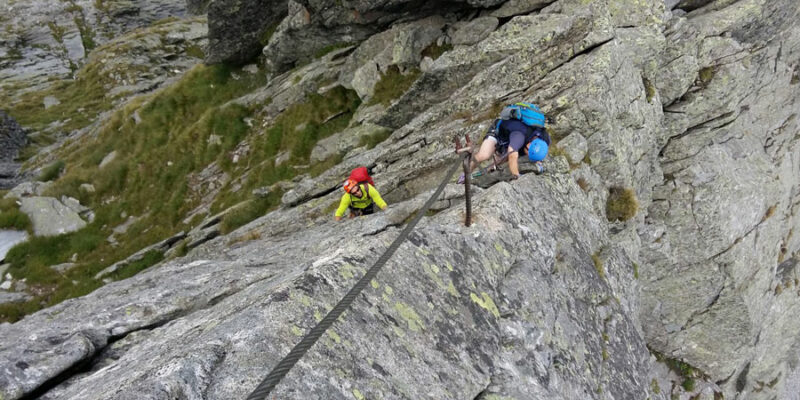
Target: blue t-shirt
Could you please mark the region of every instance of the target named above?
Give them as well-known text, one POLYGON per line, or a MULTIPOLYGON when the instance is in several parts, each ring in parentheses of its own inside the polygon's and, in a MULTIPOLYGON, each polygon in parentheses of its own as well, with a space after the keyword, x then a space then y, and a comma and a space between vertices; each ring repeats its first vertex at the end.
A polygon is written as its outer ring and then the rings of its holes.
POLYGON ((519 151, 523 146, 533 138, 533 129, 517 119, 511 119, 507 120, 502 120, 498 128, 496 139, 498 140, 498 151, 504 154, 508 147, 510 147, 515 151, 519 151))
POLYGON ((516 119, 510 119, 508 120, 501 120, 495 136, 498 142, 497 147, 497 151, 504 154, 510 146, 513 151, 520 151, 524 146, 535 138, 538 137, 545 141, 550 146, 550 138, 545 129, 531 127, 516 119))

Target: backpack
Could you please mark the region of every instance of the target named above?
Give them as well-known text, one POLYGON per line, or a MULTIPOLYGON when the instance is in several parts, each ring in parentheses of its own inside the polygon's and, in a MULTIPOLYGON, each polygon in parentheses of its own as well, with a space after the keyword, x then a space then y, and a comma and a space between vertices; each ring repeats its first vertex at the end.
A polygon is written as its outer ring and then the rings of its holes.
POLYGON ((349 179, 355 180, 360 184, 364 183, 368 183, 374 187, 375 185, 371 176, 370 176, 367 168, 362 166, 363 167, 358 167, 352 170, 350 174, 349 179))
POLYGON ((506 120, 511 119, 516 119, 522 121, 525 125, 536 128, 536 127, 545 128, 546 118, 539 107, 531 103, 519 102, 507 106, 500 112, 500 119, 506 120))

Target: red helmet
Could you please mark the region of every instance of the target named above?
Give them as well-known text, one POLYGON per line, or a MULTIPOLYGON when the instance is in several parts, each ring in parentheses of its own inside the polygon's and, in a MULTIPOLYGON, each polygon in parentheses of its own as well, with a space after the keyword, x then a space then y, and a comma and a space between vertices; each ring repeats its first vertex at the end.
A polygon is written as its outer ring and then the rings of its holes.
POLYGON ((351 193, 354 188, 358 186, 358 182, 353 179, 349 179, 344 183, 343 188, 346 193, 351 193))

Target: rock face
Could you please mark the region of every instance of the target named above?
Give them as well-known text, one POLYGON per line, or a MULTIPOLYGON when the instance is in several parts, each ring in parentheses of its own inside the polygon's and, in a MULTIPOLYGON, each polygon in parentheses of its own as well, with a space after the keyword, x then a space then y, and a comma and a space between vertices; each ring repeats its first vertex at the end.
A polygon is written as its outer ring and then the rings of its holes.
POLYGON ((18 123, 4 111, 0 109, 0 190, 5 189, 9 189, 16 185, 20 166, 16 161, 20 151, 27 143, 27 138, 25 133, 18 123))
POLYGON ((287 14, 287 0, 212 0, 208 7, 209 51, 205 59, 206 63, 212 63, 229 62, 242 64, 252 60, 261 50, 265 41, 276 26, 287 14))
POLYGON ((25 133, 16 121, 5 112, 0 109, 0 162, 10 162, 16 159, 20 151, 25 145, 27 141, 25 133))
POLYGON ((186 0, 186 6, 188 12, 194 15, 198 15, 205 14, 207 11, 210 0, 186 0))
POLYGON ((91 50, 129 31, 168 17, 183 16, 186 7, 183 0, 144 0, 135 2, 124 0, 106 0, 102 1, 80 0, 67 2, 42 0, 12 1, 3 12, 2 23, 4 28, 0 33, 0 80, 4 89, 14 88, 17 94, 21 94, 20 88, 40 89, 49 85, 53 77, 69 77, 78 66, 82 65, 91 50))
MULTIPOLYGON (((481 215, 474 229, 460 226, 458 209, 447 210, 422 225, 342 320, 280 387, 276 397, 344 399, 359 393, 368 398, 474 398, 479 394, 528 398, 587 398, 599 390, 634 398, 649 395, 650 356, 625 304, 612 300, 631 291, 632 270, 626 254, 611 243, 603 220, 597 218, 582 191, 566 176, 541 179, 532 175, 523 178, 524 186, 496 185, 480 198, 481 215), (502 200, 508 196, 572 208, 535 212, 523 218, 506 219, 515 206, 502 200), (605 278, 599 280, 591 255, 603 247, 605 278), (566 227, 579 221, 587 228, 579 234, 570 233, 566 227), (525 370, 531 379, 522 384, 511 377, 525 370), (511 250, 522 250, 531 257, 512 256, 511 250), (448 366, 433 372, 429 365, 448 366)), ((185 260, 142 274, 125 283, 113 283, 80 300, 68 302, 2 329, 6 337, 19 337, 24 327, 38 325, 35 320, 52 318, 46 335, 59 346, 34 341, 2 350, 3 361, 15 359, 33 366, 46 357, 49 365, 39 373, 56 374, 79 359, 103 358, 110 341, 125 349, 117 363, 127 368, 105 368, 82 378, 76 377, 46 394, 46 398, 169 398, 195 392, 214 399, 245 397, 273 361, 288 349, 287 345, 313 325, 365 270, 365 262, 396 236, 392 211, 374 217, 290 233, 280 242, 251 241, 224 251, 225 241, 217 241, 199 251, 225 255, 213 262, 198 254, 195 261, 185 260), (283 261, 257 260, 259 254, 279 251, 287 255, 283 261), (63 312, 84 322, 79 332, 59 313, 63 312), (99 314, 92 303, 103 299, 106 311, 99 314)), ((18 368, 2 377, 6 397, 14 398, 36 386, 36 377, 18 368)), ((276 227, 297 216, 292 212, 278 216, 276 227)))
POLYGON ((346 399, 634 399, 703 398, 796 400, 800 356, 798 276, 800 212, 800 26, 800 4, 792 0, 643 1, 605 0, 422 2, 251 1, 212 2, 209 12, 211 60, 242 60, 263 45, 275 74, 266 86, 235 102, 260 108, 267 121, 310 93, 324 92, 334 82, 354 87, 364 102, 345 131, 351 135, 377 126, 393 129, 388 139, 370 150, 319 142, 315 161, 338 153, 344 161, 322 174, 292 182, 283 196, 283 207, 223 237, 201 229, 189 236, 196 247, 188 254, 0 328, 1 398, 90 399, 244 398, 290 348, 324 316, 384 250, 454 161, 452 136, 481 135, 504 103, 528 100, 539 104, 551 120, 548 128, 556 143, 543 175, 524 174, 518 181, 485 184, 474 196, 474 226, 463 228, 459 188, 453 185, 356 302, 277 388, 275 398, 346 399), (375 215, 334 224, 330 215, 342 177, 359 164, 370 166, 390 209, 375 215), (388 66, 422 70, 410 87, 387 104, 370 104, 378 74, 388 66), (340 41, 351 45, 318 57, 316 51, 340 41), (440 57, 421 57, 431 42, 441 46, 440 57), (621 222, 608 214, 622 206, 630 217, 621 222), (281 75, 280 71, 305 61, 311 62, 281 75), (684 364, 682 377, 667 367, 684 364))
POLYGON ((655 187, 646 223, 642 228, 644 272, 650 281, 643 286, 643 314, 645 331, 653 349, 677 355, 706 372, 714 381, 726 381, 726 394, 739 392, 742 398, 767 398, 780 390, 762 389, 760 382, 772 382, 782 374, 780 365, 798 357, 785 355, 797 346, 797 337, 787 338, 778 333, 800 328, 794 320, 786 318, 786 312, 797 307, 796 299, 788 300, 775 289, 783 284, 775 269, 797 249, 798 241, 791 236, 796 227, 798 140, 798 86, 792 83, 793 67, 800 59, 800 32, 788 21, 798 16, 797 5, 786 2, 752 2, 707 13, 701 9, 669 24, 666 32, 667 44, 663 58, 666 68, 655 77, 669 95, 661 100, 665 110, 660 162, 664 169, 664 181, 655 187), (698 71, 694 82, 668 81, 674 75, 687 76, 689 71, 698 71), (767 65, 773 66, 769 75, 760 70, 767 65))

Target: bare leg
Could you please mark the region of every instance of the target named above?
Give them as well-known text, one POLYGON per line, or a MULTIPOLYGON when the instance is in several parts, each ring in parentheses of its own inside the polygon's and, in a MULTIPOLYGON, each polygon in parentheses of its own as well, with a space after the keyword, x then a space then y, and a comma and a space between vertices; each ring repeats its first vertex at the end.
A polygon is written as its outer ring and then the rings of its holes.
POLYGON ((510 146, 508 150, 509 151, 508 156, 509 170, 511 174, 515 176, 520 176, 519 172, 518 163, 519 154, 516 150, 515 152, 510 146))
POLYGON ((478 152, 473 155, 471 164, 470 168, 470 172, 476 168, 478 164, 491 158, 495 151, 497 141, 492 137, 487 137, 482 143, 478 152))

